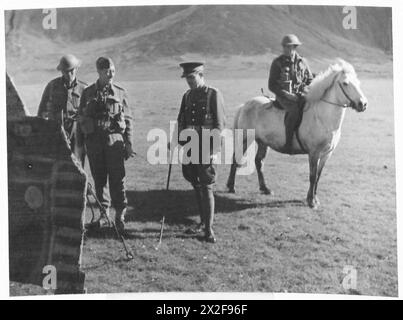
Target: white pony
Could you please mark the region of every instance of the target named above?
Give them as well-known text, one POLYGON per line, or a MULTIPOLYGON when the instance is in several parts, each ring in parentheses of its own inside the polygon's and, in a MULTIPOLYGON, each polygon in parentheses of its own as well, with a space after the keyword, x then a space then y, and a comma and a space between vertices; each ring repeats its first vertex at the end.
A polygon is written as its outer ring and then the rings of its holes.
MULTIPOLYGON (((324 166, 339 142, 342 124, 347 106, 363 113, 367 106, 367 100, 360 88, 360 83, 353 67, 343 60, 339 59, 326 70, 317 76, 308 88, 302 121, 294 137, 292 154, 309 154, 310 186, 307 196, 308 205, 312 208, 317 208, 320 203, 316 195, 318 182, 324 166)), ((258 148, 255 160, 260 190, 267 195, 272 193, 266 186, 262 170, 263 162, 269 147, 284 154, 285 135, 284 118, 286 112, 273 106, 273 100, 263 96, 259 96, 248 101, 237 111, 234 122, 234 129, 255 129, 255 138, 258 148)), ((227 184, 228 192, 234 192, 235 178, 238 165, 234 154, 234 158, 227 184)), ((247 150, 246 137, 243 142, 243 153, 247 150)))

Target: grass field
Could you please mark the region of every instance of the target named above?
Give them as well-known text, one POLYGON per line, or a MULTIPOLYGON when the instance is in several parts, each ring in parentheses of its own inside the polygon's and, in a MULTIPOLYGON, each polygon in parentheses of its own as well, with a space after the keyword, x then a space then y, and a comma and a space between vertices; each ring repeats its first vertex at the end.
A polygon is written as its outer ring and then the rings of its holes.
MULTIPOLYGON (((191 187, 182 177, 180 167, 173 166, 170 192, 164 191, 168 165, 152 166, 143 160, 150 145, 145 139, 150 128, 168 128, 168 120, 176 118, 182 93, 187 89, 184 81, 154 81, 121 83, 127 90, 134 109, 135 121, 135 149, 140 156, 127 162, 127 189, 130 217, 128 242, 135 254, 134 261, 125 262, 121 243, 109 235, 86 238, 84 247, 82 268, 85 273, 88 293, 114 292, 164 292, 181 291, 248 292, 348 293, 366 295, 393 296, 398 295, 397 270, 396 210, 394 145, 393 84, 391 79, 361 79, 363 90, 370 102, 367 111, 360 114, 348 109, 343 126, 340 144, 325 168, 318 190, 321 206, 317 211, 312 211, 304 203, 309 184, 307 156, 286 156, 270 151, 266 160, 265 172, 268 186, 274 191, 274 196, 259 195, 256 174, 237 177, 237 194, 225 194, 225 185, 230 166, 221 166, 218 171, 215 230, 218 242, 213 245, 204 243, 197 237, 187 234, 186 230, 198 221, 196 206, 191 187), (343 289, 343 268, 350 265, 357 269, 357 289, 349 292, 343 289), (166 227, 162 245, 158 251, 153 248, 157 243, 161 216, 166 215, 166 227)), ((211 80, 210 84, 222 90, 226 101, 228 125, 231 125, 237 105, 260 93, 260 88, 267 86, 266 79, 239 79, 235 80, 211 80)), ((18 88, 30 111, 34 114, 44 84, 18 88)), ((25 289, 14 284, 11 293, 21 294, 25 289)))

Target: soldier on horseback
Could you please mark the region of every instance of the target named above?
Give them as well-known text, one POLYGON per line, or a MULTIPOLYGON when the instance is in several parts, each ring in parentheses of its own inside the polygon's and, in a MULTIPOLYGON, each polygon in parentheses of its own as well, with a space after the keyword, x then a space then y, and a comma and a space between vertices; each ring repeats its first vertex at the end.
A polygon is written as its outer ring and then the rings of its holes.
POLYGON ((297 53, 296 49, 301 43, 296 35, 290 34, 285 36, 282 41, 283 50, 283 54, 276 58, 271 64, 270 73, 268 84, 270 90, 276 95, 276 99, 282 108, 286 110, 285 124, 286 128, 286 142, 284 148, 286 153, 292 151, 292 143, 294 132, 297 128, 301 120, 304 99, 303 94, 306 86, 311 83, 313 76, 305 60, 297 53))

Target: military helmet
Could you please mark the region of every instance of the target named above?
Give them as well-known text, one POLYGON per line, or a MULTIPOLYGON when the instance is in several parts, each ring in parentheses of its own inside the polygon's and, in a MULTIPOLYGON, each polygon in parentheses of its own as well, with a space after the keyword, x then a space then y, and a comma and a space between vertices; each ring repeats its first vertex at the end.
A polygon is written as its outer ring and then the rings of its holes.
POLYGON ((81 63, 81 61, 71 54, 67 54, 67 55, 62 56, 59 63, 57 67, 57 70, 61 71, 70 70, 79 67, 81 63))
POLYGON ((288 34, 283 37, 282 42, 281 41, 282 46, 293 45, 294 45, 298 46, 302 44, 299 40, 297 36, 293 34, 288 34))

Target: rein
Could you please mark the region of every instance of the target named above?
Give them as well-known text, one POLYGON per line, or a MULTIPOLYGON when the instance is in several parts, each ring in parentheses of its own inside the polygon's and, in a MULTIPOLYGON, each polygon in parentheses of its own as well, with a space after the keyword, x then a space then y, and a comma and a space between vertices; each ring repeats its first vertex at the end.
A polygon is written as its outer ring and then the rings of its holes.
MULTIPOLYGON (((341 104, 325 100, 326 99, 320 99, 320 100, 329 104, 335 105, 338 106, 345 108, 346 108, 350 105, 347 104, 341 104)), ((343 93, 348 100, 349 100, 350 104, 354 104, 354 102, 348 95, 345 91, 339 81, 338 84, 343 93)))

